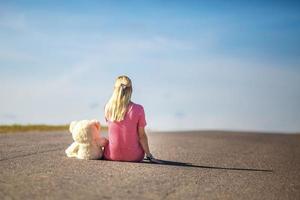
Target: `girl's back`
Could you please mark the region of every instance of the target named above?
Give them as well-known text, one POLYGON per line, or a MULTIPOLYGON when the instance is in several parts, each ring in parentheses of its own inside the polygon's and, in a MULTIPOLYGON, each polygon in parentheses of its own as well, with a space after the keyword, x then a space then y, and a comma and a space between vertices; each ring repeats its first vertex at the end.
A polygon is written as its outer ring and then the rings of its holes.
POLYGON ((109 142, 104 151, 104 155, 105 159, 111 160, 126 161, 139 161, 143 160, 144 156, 144 151, 142 147, 139 142, 138 127, 145 127, 146 125, 145 115, 143 107, 141 105, 130 102, 128 105, 127 111, 122 121, 113 121, 107 120, 108 126, 108 132, 109 142))

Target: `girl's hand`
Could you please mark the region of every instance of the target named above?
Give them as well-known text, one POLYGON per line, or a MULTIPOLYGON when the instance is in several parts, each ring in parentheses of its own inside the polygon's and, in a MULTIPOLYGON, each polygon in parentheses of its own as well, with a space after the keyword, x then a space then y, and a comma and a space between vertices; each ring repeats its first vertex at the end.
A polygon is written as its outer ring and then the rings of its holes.
POLYGON ((101 137, 98 142, 98 145, 101 147, 105 147, 108 143, 109 142, 105 137, 101 137))
POLYGON ((149 154, 146 154, 146 158, 151 161, 151 160, 155 158, 153 156, 150 152, 149 154))
POLYGON ((162 164, 164 163, 162 161, 155 158, 154 157, 150 152, 147 156, 146 154, 146 159, 153 163, 162 164))

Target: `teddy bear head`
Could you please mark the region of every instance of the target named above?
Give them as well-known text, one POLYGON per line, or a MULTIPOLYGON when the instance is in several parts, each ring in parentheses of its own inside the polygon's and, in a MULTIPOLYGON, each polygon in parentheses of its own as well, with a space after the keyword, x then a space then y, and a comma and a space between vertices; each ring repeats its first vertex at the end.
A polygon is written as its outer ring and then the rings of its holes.
POLYGON ((90 143, 96 138, 94 137, 99 137, 100 129, 100 122, 97 120, 83 120, 79 121, 72 121, 70 125, 69 130, 72 134, 73 140, 79 143, 90 143))

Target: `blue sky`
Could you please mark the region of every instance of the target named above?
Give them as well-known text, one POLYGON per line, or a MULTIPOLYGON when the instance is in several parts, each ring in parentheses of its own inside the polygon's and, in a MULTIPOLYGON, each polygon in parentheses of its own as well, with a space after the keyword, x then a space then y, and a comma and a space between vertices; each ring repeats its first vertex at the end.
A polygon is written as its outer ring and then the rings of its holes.
POLYGON ((300 4, 293 1, 130 1, 0 1, 0 124, 21 123, 43 123, 58 124, 80 119, 97 118, 104 124, 103 109, 112 92, 113 82, 118 75, 127 75, 132 79, 134 88, 133 101, 144 106, 149 130, 182 130, 213 129, 300 132, 300 4))

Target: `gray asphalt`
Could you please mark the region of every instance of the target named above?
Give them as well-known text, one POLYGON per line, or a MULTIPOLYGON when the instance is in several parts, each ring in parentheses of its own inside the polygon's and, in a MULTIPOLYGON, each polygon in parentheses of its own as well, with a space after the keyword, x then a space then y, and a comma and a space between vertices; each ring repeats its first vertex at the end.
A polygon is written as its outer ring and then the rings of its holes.
POLYGON ((274 134, 263 134, 228 132, 148 133, 150 147, 157 158, 164 160, 164 164, 152 164, 145 161, 141 163, 119 162, 100 160, 79 160, 68 158, 64 155, 64 150, 72 141, 70 134, 63 132, 49 132, 47 133, 26 133, 0 134, 0 199, 128 199, 300 199, 300 135, 274 134))

